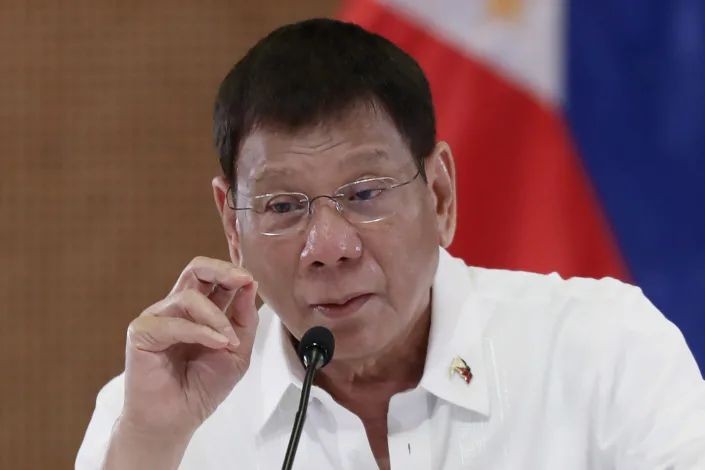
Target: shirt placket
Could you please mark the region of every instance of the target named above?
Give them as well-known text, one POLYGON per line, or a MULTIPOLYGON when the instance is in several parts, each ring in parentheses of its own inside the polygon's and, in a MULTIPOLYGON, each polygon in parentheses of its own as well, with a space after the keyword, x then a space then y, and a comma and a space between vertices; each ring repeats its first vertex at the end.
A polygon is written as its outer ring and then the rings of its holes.
POLYGON ((429 419, 429 395, 422 389, 418 388, 395 396, 390 401, 388 417, 388 443, 391 468, 396 469, 420 470, 432 468, 431 429, 431 423, 429 419))

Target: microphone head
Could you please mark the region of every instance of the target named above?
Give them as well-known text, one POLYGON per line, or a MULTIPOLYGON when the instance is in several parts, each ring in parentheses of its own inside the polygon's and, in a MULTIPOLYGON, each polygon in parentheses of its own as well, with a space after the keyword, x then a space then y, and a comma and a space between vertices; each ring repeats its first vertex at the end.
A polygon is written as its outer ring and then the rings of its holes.
POLYGON ((330 330, 322 326, 315 326, 306 331, 298 345, 298 355, 307 367, 310 360, 310 356, 313 349, 317 349, 321 352, 322 360, 320 367, 325 366, 332 359, 335 346, 334 336, 330 330))

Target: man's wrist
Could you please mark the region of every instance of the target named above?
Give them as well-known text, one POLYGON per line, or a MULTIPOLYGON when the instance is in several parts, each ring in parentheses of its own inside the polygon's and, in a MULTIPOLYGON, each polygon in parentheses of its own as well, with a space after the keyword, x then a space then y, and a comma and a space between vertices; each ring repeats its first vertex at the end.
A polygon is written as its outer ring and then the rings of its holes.
POLYGON ((114 425, 104 465, 104 470, 120 470, 124 469, 137 470, 141 469, 160 470, 170 470, 177 469, 194 431, 186 431, 175 427, 170 429, 159 430, 143 426, 124 416, 120 416, 114 425))

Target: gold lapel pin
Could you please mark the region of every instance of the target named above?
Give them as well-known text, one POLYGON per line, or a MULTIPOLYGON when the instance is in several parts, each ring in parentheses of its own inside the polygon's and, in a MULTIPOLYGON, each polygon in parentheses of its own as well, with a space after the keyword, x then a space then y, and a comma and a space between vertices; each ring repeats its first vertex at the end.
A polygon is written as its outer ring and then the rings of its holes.
POLYGON ((452 360, 449 370, 449 375, 452 379, 453 374, 458 374, 468 385, 473 377, 473 375, 470 368, 464 360, 461 357, 457 356, 452 360))

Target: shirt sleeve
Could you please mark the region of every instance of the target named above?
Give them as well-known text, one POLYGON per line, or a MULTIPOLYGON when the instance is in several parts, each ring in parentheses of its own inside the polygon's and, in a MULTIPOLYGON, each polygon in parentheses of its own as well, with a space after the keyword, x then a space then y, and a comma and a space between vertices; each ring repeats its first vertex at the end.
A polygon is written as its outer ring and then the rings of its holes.
POLYGON ((611 332, 612 346, 603 357, 598 388, 600 396, 598 409, 595 410, 597 444, 612 463, 611 468, 622 469, 659 469, 688 470, 705 469, 705 382, 681 332, 656 309, 637 288, 631 288, 624 301, 619 303, 622 311, 613 312, 619 320, 615 323, 618 327, 611 332))
POLYGON ((124 388, 123 374, 109 381, 102 389, 97 396, 95 409, 92 416, 76 458, 75 470, 98 470, 102 468, 113 427, 122 410, 124 388))

